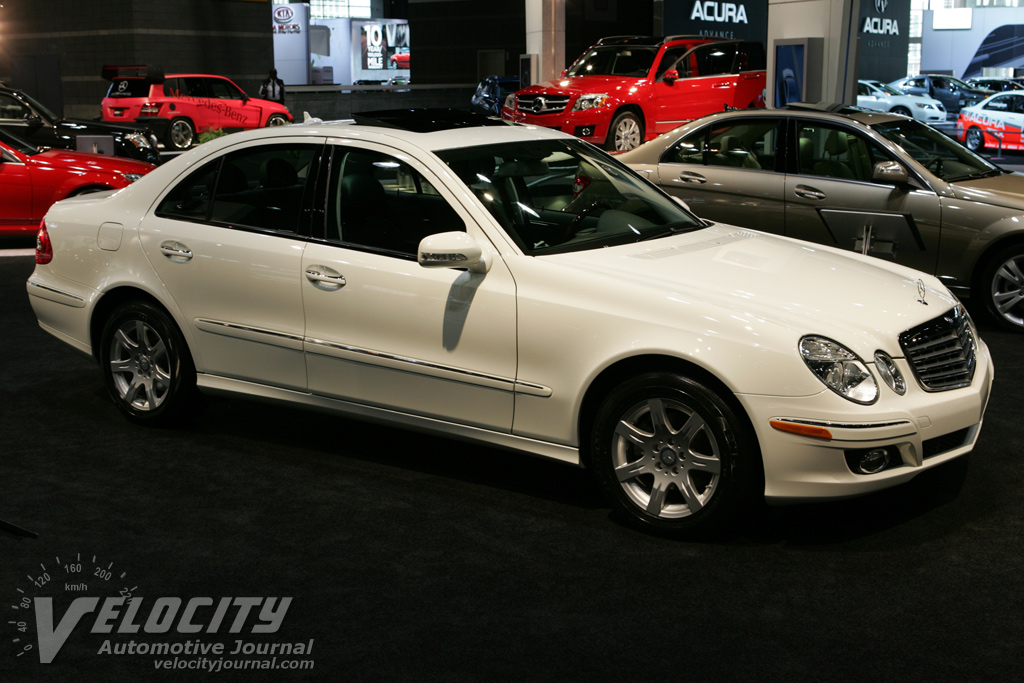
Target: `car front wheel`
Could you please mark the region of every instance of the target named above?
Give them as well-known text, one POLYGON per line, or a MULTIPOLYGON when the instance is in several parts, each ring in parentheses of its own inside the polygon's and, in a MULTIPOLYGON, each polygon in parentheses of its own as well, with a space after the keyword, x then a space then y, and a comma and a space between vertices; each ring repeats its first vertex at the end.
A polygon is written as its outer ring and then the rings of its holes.
POLYGON ((984 146, 984 134, 978 127, 971 127, 967 132, 965 136, 965 146, 972 151, 977 152, 981 151, 984 146))
POLYGON ((907 116, 911 116, 910 110, 901 106, 899 106, 892 109, 891 113, 899 115, 907 116))
POLYGON ((167 134, 167 143, 170 148, 177 151, 183 151, 189 149, 193 144, 195 137, 195 128, 190 120, 183 118, 177 118, 170 123, 167 134))
POLYGON ((640 145, 643 140, 643 129, 639 118, 631 112, 622 112, 613 119, 607 139, 606 148, 612 151, 629 151, 640 145))
POLYGON ((995 254, 983 271, 981 285, 987 311, 992 319, 1003 328, 1024 333, 1024 244, 1016 244, 1007 247, 995 254))
POLYGON ((672 535, 698 539, 720 533, 754 497, 757 482, 762 480, 758 448, 746 421, 713 389, 690 377, 672 373, 649 373, 630 378, 611 393, 598 410, 588 456, 597 481, 617 509, 634 525, 672 535))
POLYGON ((284 125, 288 123, 288 119, 284 115, 280 114, 272 114, 268 119, 267 123, 267 127, 284 125))
POLYGON ((159 308, 146 302, 132 302, 119 306, 106 322, 101 337, 100 360, 108 392, 118 408, 127 418, 136 423, 160 426, 173 426, 195 404, 196 384, 195 369, 181 333, 168 315, 159 308))

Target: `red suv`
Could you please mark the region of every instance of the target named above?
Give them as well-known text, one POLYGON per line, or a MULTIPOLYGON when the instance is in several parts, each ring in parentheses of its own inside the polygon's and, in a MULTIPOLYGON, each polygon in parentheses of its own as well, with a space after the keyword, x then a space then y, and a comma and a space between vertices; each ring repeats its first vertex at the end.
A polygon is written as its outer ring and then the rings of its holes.
POLYGON ((502 118, 518 122, 558 129, 615 151, 625 151, 696 118, 722 109, 763 107, 766 78, 764 47, 758 42, 716 40, 702 36, 636 37, 606 37, 590 48, 556 81, 548 81, 522 89, 507 98, 501 113, 502 118))
POLYGON ((192 146, 197 133, 216 129, 239 130, 290 123, 293 119, 287 108, 278 103, 250 97, 233 82, 225 77, 201 74, 173 74, 164 76, 161 70, 136 66, 126 67, 104 66, 103 77, 112 83, 102 103, 102 120, 121 122, 126 121, 146 124, 164 140, 167 147, 174 150, 184 150, 192 146))

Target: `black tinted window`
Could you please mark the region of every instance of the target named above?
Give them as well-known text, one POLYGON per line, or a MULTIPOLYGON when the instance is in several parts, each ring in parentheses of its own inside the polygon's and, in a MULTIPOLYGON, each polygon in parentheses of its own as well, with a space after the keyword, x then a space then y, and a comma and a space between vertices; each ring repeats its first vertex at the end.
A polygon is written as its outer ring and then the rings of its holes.
POLYGON ((736 48, 735 44, 717 45, 713 44, 697 48, 694 52, 697 65, 697 75, 704 76, 720 75, 733 73, 734 59, 736 55, 736 48))
POLYGON ((129 98, 146 97, 149 95, 150 85, 145 79, 114 79, 107 93, 107 97, 114 98, 129 98))

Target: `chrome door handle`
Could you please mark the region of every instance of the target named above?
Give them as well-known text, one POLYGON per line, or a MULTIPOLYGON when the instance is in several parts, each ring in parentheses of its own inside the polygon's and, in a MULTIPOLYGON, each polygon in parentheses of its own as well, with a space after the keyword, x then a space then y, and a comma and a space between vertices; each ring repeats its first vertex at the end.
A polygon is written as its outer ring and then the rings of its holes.
POLYGON ((826 198, 826 194, 814 188, 802 185, 798 185, 794 191, 796 195, 802 198, 814 200, 823 200, 826 198))
POLYGON ((183 263, 192 259, 193 255, 192 251, 178 241, 165 241, 160 246, 160 250, 163 255, 173 262, 179 263, 183 263))
POLYGON ((343 275, 325 273, 323 268, 314 266, 306 269, 305 274, 308 280, 315 284, 323 284, 331 286, 335 288, 340 288, 346 285, 346 281, 343 275))
POLYGON ((707 178, 700 174, 693 172, 685 171, 680 173, 678 179, 679 181, 693 184, 703 184, 707 182, 707 178))

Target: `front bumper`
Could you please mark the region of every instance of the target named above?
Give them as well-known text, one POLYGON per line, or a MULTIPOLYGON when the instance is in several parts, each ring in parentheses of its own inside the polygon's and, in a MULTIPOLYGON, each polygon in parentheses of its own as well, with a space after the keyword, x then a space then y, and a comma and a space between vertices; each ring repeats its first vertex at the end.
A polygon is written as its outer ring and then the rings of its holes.
POLYGON ((765 499, 771 503, 786 503, 852 497, 880 490, 906 482, 924 471, 970 452, 976 443, 991 390, 994 371, 987 347, 979 341, 976 372, 971 385, 960 389, 935 393, 925 392, 916 382, 908 364, 902 358, 896 361, 909 384, 906 396, 897 396, 883 384, 878 402, 871 406, 858 406, 825 389, 822 394, 799 398, 745 395, 738 397, 752 420, 761 448, 765 474, 765 499), (855 474, 847 463, 847 453, 874 448, 889 448, 898 455, 893 465, 875 474, 855 474), (827 427, 832 435, 831 440, 778 431, 770 425, 771 420, 784 420, 827 427))
POLYGON ((557 130, 570 134, 599 146, 604 144, 607 137, 612 111, 608 109, 595 109, 574 112, 568 111, 536 115, 520 111, 513 111, 503 107, 500 115, 503 119, 522 124, 557 130))

